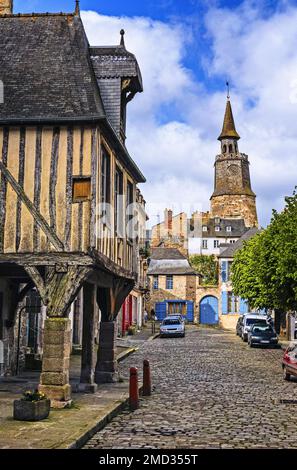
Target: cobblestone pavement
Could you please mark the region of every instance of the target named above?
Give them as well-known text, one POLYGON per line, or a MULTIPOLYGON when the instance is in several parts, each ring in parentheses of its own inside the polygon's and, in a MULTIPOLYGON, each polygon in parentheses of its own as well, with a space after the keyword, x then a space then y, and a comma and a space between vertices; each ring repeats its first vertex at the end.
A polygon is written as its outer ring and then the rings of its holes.
POLYGON ((219 448, 297 448, 297 404, 290 403, 282 404, 280 400, 297 400, 296 392, 297 382, 285 382, 282 377, 281 361, 282 351, 278 349, 251 349, 233 333, 207 328, 188 327, 186 338, 160 339, 145 343, 141 349, 121 364, 122 375, 127 376, 129 367, 136 365, 141 369, 143 358, 149 359, 152 366, 153 382, 155 389, 152 397, 141 399, 141 408, 133 413, 126 411, 119 415, 108 425, 87 443, 86 448, 219 448))

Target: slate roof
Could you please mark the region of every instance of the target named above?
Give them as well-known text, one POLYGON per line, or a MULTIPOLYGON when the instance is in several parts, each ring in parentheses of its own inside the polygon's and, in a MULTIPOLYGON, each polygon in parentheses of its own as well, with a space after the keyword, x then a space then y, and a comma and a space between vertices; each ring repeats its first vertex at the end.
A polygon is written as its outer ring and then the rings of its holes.
POLYGON ((187 260, 187 259, 178 249, 174 248, 170 248, 158 247, 159 248, 155 248, 152 250, 151 259, 160 260, 187 260))
POLYGON ((123 77, 136 77, 137 91, 142 92, 143 90, 142 75, 136 59, 134 55, 126 50, 124 46, 120 46, 90 47, 90 53, 96 77, 100 79, 104 78, 105 79, 123 77))
POLYGON ((152 252, 151 258, 148 270, 148 275, 197 275, 197 274, 190 265, 187 258, 181 254, 179 250, 171 248, 155 248, 152 252))
POLYGON ((121 159, 138 182, 145 182, 145 178, 131 157, 116 133, 106 114, 101 97, 99 85, 96 78, 90 54, 90 48, 80 16, 76 14, 34 14, 0 15, 0 36, 1 40, 0 55, 0 78, 4 85, 4 103, 0 104, 0 125, 16 125, 32 123, 36 124, 43 123, 55 124, 78 122, 101 122, 106 133, 113 143, 121 159))
POLYGON ((0 35, 1 39, 0 56, 0 78, 4 84, 4 103, 0 105, 0 122, 27 120, 36 121, 90 120, 103 118, 105 114, 89 55, 89 46, 81 20, 79 16, 68 14, 35 14, 33 15, 15 15, 0 18, 0 35))
POLYGON ((242 248, 245 240, 246 241, 248 240, 258 233, 260 233, 260 231, 257 227, 253 227, 248 230, 241 238, 234 243, 229 245, 227 249, 223 250, 221 254, 220 252, 219 258, 233 258, 236 251, 242 248))
POLYGON ((238 238, 242 236, 246 232, 249 230, 245 225, 244 219, 221 219, 219 224, 215 223, 215 218, 210 218, 207 224, 208 232, 202 232, 202 238, 221 238, 219 237, 227 238, 225 237, 232 238, 238 238), (220 227, 220 231, 215 231, 215 228, 218 224, 220 227), (232 228, 231 232, 227 231, 228 225, 232 228))
POLYGON ((218 140, 222 140, 226 138, 232 138, 238 140, 240 139, 240 137, 236 130, 232 110, 230 99, 228 98, 227 100, 223 126, 220 136, 219 135, 218 140))

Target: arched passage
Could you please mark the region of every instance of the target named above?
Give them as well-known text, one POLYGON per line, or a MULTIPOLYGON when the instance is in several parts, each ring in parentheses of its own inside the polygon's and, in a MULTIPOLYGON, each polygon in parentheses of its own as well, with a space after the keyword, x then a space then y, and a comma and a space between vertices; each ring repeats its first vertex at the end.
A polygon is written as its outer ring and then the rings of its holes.
POLYGON ((203 298, 202 298, 200 302, 200 324, 207 324, 209 325, 218 324, 219 319, 218 310, 218 299, 214 296, 207 296, 203 298))

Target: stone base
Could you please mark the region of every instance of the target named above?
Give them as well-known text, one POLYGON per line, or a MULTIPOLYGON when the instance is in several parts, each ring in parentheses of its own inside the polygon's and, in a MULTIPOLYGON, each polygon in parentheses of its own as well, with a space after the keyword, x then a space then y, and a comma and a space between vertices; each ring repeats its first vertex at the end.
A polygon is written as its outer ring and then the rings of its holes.
POLYGON ((96 392, 98 388, 97 384, 80 383, 78 384, 77 384, 75 388, 75 392, 80 393, 96 393, 96 392))
POLYGON ((95 380, 96 384, 113 383, 115 383, 119 382, 119 374, 116 372, 110 372, 96 371, 95 376, 95 380))
POLYGON ((52 385, 39 385, 39 391, 45 394, 47 398, 51 399, 51 407, 54 408, 64 408, 68 406, 69 406, 69 402, 71 405, 71 385, 67 384, 62 386, 52 385), (61 402, 61 406, 57 406, 60 404, 61 402))
POLYGON ((51 408, 56 409, 62 409, 69 408, 71 407, 73 402, 72 400, 64 401, 51 400, 51 408))

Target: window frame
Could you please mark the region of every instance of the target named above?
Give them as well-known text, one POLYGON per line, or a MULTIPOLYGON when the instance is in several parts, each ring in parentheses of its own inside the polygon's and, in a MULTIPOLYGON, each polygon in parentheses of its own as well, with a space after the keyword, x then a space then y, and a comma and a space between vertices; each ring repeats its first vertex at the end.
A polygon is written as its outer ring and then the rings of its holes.
POLYGON ((100 202, 103 204, 109 204, 111 201, 111 157, 108 151, 104 145, 101 145, 101 153, 100 176, 100 202))
POLYGON ((166 275, 166 290, 173 290, 174 286, 174 284, 173 275, 166 275))
POLYGON ((123 196, 123 171, 116 165, 115 169, 114 182, 114 221, 115 233, 118 237, 118 235, 122 235, 124 215, 123 212, 123 208, 120 203, 121 199, 119 196, 123 196))

